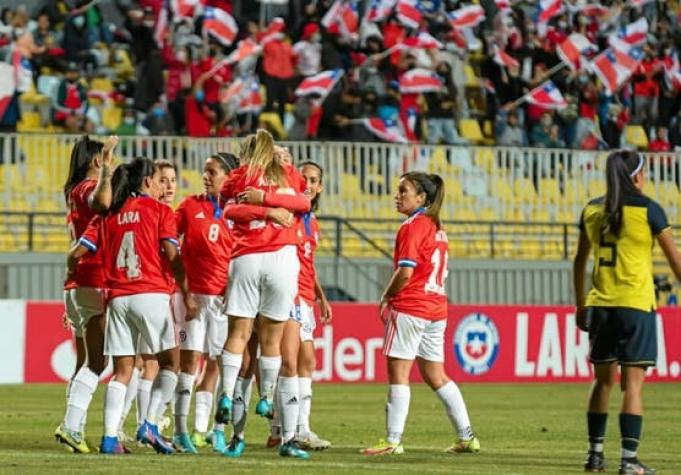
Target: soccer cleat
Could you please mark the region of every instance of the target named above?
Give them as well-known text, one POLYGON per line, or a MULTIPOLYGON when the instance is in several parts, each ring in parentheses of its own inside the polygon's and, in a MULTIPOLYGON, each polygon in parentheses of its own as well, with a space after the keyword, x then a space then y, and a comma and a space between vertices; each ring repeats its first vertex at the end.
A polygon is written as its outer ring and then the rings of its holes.
POLYGON ((122 430, 118 432, 118 437, 119 441, 123 444, 128 443, 134 443, 135 439, 129 436, 123 431, 122 430))
POLYGON ((55 439, 59 442, 70 448, 72 452, 77 453, 86 454, 91 452, 90 448, 80 432, 67 430, 60 424, 55 431, 55 439))
POLYGON ((176 434, 173 438, 172 443, 176 450, 182 453, 193 454, 198 454, 197 450, 187 432, 176 434))
POLYGON ((587 458, 584 464, 584 472, 602 472, 606 470, 607 464, 606 464, 603 452, 596 452, 590 450, 587 454, 587 458))
POLYGON ((207 440, 205 435, 199 432, 193 432, 191 436, 191 441, 195 448, 200 449, 202 449, 208 447, 209 443, 207 440))
POLYGON ((327 449, 327 448, 331 447, 331 443, 327 440, 321 438, 314 432, 311 431, 303 436, 298 435, 299 444, 303 449, 308 450, 314 450, 318 451, 327 449))
POLYGON ((269 448, 274 448, 280 445, 281 443, 281 437, 277 437, 270 435, 269 435, 266 443, 266 447, 269 448))
POLYGON ((228 396, 224 395, 219 400, 215 416, 215 420, 217 423, 228 424, 231 420, 232 410, 233 406, 232 401, 228 396))
POLYGON ((480 451, 480 444, 479 440, 475 436, 471 439, 466 440, 458 439, 457 443, 446 449, 446 452, 451 453, 476 453, 480 451))
POLYGON ((103 436, 101 442, 99 451, 103 454, 116 455, 125 454, 129 454, 130 452, 119 440, 117 437, 107 436, 103 436))
POLYGON ((157 453, 164 454, 172 454, 174 451, 172 444, 169 443, 159 434, 157 426, 145 420, 138 430, 136 437, 139 442, 145 443, 151 445, 157 453))
POLYGON ((227 447, 225 435, 224 431, 215 430, 213 431, 212 440, 213 452, 220 453, 224 453, 227 447))
POLYGON ((619 475, 656 475, 656 469, 648 467, 643 464, 636 458, 632 458, 628 459, 621 459, 619 470, 619 475))
POLYGON ((237 436, 233 436, 228 446, 222 454, 228 457, 235 458, 240 457, 243 453, 246 447, 245 441, 237 436))
POLYGON ((378 443, 371 447, 365 449, 361 451, 365 455, 371 456, 378 455, 400 455, 404 453, 404 448, 400 442, 388 442, 384 439, 380 439, 378 443))
POLYGON ((256 414, 269 419, 272 419, 274 414, 273 406, 272 402, 269 401, 265 398, 261 398, 258 402, 255 409, 256 414))
POLYGON ((310 455, 304 450, 300 446, 296 440, 290 440, 280 446, 279 451, 279 455, 283 457, 291 457, 306 460, 310 458, 310 455))

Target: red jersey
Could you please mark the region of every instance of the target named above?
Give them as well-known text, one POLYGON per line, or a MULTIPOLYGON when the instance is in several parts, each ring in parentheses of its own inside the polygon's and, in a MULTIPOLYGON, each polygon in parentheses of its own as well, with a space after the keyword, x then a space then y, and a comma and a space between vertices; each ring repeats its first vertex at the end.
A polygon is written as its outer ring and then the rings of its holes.
POLYGON ((168 280, 162 260, 166 259, 161 250, 160 241, 169 240, 178 246, 176 223, 170 207, 146 195, 129 197, 120 210, 103 218, 101 226, 89 226, 82 237, 101 250, 106 277, 106 282, 110 298, 121 296, 149 293, 168 293, 168 280))
POLYGON ((234 242, 226 222, 222 217, 222 210, 217 200, 207 195, 201 195, 189 196, 182 201, 175 213, 177 222, 178 234, 183 235, 182 248, 182 256, 190 292, 207 295, 223 295, 225 290, 228 272, 228 267, 234 242))
MULTIPOLYGON (((70 192, 68 201, 69 209, 67 217, 67 222, 71 239, 75 243, 80 239, 90 222, 97 214, 90 206, 89 199, 96 187, 97 179, 86 178, 74 187, 70 192)), ((78 287, 88 287, 103 288, 105 279, 102 264, 101 254, 95 253, 87 253, 80 261, 77 266, 73 277, 66 282, 64 288, 67 290, 78 287)))
POLYGON ((445 288, 445 282, 448 271, 448 242, 446 234, 443 230, 438 230, 437 226, 429 217, 425 216, 423 209, 419 209, 401 225, 397 235, 394 254, 394 267, 413 267, 413 274, 405 286, 390 300, 390 304, 395 310, 414 316, 431 320, 440 320, 447 317, 447 300, 445 288))
MULTIPOLYGON (((275 184, 267 184, 261 175, 248 176, 248 166, 242 166, 232 171, 224 183, 221 192, 221 196, 226 203, 235 200, 238 194, 250 187, 264 191, 263 207, 283 207, 292 212, 307 212, 310 208, 310 200, 304 193, 306 186, 305 180, 293 166, 285 167, 288 187, 280 187, 275 184)), ((233 234, 235 242, 233 250, 233 257, 254 253, 270 252, 275 251, 287 245, 297 245, 297 239, 295 227, 286 228, 265 219, 267 208, 261 208, 263 212, 259 218, 247 221, 239 221, 235 219, 233 234)), ((227 217, 234 219, 227 210, 227 217)))
POLYGON ((305 213, 297 221, 298 235, 299 237, 297 249, 298 256, 300 263, 300 269, 298 283, 298 296, 304 300, 308 305, 313 306, 316 299, 315 284, 316 271, 314 265, 314 254, 318 244, 320 235, 318 222, 313 213, 305 213))

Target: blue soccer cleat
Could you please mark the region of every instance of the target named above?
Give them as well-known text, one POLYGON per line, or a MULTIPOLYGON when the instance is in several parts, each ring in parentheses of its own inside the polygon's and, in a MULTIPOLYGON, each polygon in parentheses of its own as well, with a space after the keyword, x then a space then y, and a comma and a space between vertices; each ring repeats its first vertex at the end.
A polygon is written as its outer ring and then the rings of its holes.
POLYGON ((194 445, 188 433, 187 432, 178 434, 173 437, 173 445, 178 451, 182 453, 193 454, 198 454, 198 451, 194 445))
POLYGON ((287 457, 298 458, 304 460, 310 459, 310 455, 305 450, 301 449, 297 441, 295 440, 291 440, 280 446, 279 451, 279 455, 283 457, 287 457))
POLYGON ((215 416, 215 420, 217 423, 228 424, 231 420, 232 411, 233 405, 231 398, 223 394, 218 403, 216 412, 215 416))
POLYGON ((233 436, 227 448, 222 454, 228 457, 235 458, 240 457, 243 453, 246 447, 245 441, 237 436, 233 436))
POLYGON ((225 434, 224 431, 218 430, 214 430, 212 436, 211 441, 213 448, 213 452, 220 453, 224 453, 227 447, 225 434))
POLYGON ((151 445, 157 453, 164 454, 171 454, 175 451, 170 443, 169 443, 160 436, 157 426, 145 420, 138 430, 136 436, 137 440, 140 442, 151 445))
POLYGON ((255 409, 255 413, 260 416, 270 419, 273 419, 273 415, 274 411, 272 402, 269 401, 265 398, 261 398, 258 402, 255 409))
POLYGON ((100 448, 100 453, 105 454, 111 454, 113 455, 118 454, 126 454, 131 453, 120 442, 117 437, 107 436, 103 436, 101 441, 100 448))

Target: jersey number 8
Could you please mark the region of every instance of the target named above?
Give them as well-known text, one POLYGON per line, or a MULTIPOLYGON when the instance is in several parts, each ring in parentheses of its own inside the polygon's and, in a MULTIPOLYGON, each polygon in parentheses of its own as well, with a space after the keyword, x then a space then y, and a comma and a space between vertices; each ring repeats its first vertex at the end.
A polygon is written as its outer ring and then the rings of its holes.
POLYGON ((140 270, 139 259, 136 253, 135 245, 134 232, 132 231, 126 231, 123 236, 116 260, 116 265, 118 269, 126 269, 126 274, 129 279, 135 279, 139 278, 141 274, 140 270))
POLYGON ((211 225, 209 229, 208 236, 209 241, 213 242, 217 242, 219 234, 219 224, 215 223, 211 225))
POLYGON ((433 270, 431 273, 425 286, 425 293, 434 293, 440 295, 446 295, 445 284, 448 271, 448 252, 441 253, 440 249, 436 249, 431 257, 431 262, 433 266, 433 270))

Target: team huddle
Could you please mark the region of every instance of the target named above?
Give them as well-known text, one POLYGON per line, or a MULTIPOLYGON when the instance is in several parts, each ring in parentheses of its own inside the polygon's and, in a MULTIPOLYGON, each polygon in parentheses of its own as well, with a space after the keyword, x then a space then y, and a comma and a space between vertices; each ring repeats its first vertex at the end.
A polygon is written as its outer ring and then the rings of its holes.
MULTIPOLYGON (((105 390, 104 429, 99 451, 106 454, 128 453, 124 424, 135 400, 137 409, 136 441, 161 453, 195 453, 206 447, 230 457, 240 457, 246 449, 245 429, 254 380, 260 397, 254 411, 271 425, 267 447, 278 447, 280 456, 308 459, 310 450, 323 450, 332 445, 310 429, 312 374, 316 365, 313 333, 316 325, 315 306, 319 305, 321 322, 330 324, 333 311, 316 276, 313 257, 321 235, 315 214, 323 187, 323 169, 315 162, 301 162, 296 169, 288 149, 275 145, 270 133, 261 130, 242 141, 239 157, 219 152, 204 161, 203 193, 186 197, 174 212, 170 207, 176 192, 175 169, 170 162, 139 157, 113 169, 112 159, 118 138, 110 136, 105 143, 84 137, 74 146, 64 192, 69 211, 67 219, 74 245, 68 255, 65 288, 65 318, 74 331, 78 356, 76 370, 67 387, 67 409, 54 436, 74 453, 92 452, 84 437, 88 408, 109 357, 113 358, 113 375, 105 390), (174 436, 168 440, 161 434, 169 405, 174 417, 174 436), (194 428, 189 431, 188 418, 195 391, 194 428), (225 436, 228 423, 232 425, 231 437, 225 436)), ((409 409, 409 374, 415 358, 425 381, 442 400, 457 436, 450 452, 478 452, 481 446, 473 433, 462 394, 444 372, 444 333, 448 308, 444 284, 447 274, 447 237, 438 220, 445 189, 441 177, 413 171, 402 176, 395 197, 397 211, 409 217, 399 229, 395 249, 394 273, 380 301, 380 315, 386 326, 384 349, 389 371, 386 438, 362 452, 367 455, 402 454, 401 439, 409 409)))

